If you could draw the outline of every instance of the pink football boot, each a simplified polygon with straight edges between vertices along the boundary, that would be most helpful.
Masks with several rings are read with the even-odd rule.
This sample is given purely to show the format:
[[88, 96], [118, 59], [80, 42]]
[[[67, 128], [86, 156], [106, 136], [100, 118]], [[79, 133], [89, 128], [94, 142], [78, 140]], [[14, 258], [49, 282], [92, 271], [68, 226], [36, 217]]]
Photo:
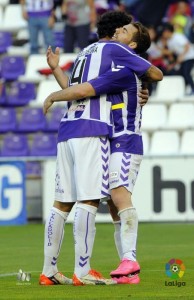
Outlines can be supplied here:
[[113, 277], [112, 278], [113, 280], [117, 282], [117, 284], [139, 284], [140, 280], [139, 275], [137, 274], [130, 276]]
[[111, 274], [110, 272], [111, 277], [115, 277], [126, 276], [130, 274], [135, 274], [140, 272], [140, 267], [137, 261], [132, 261], [127, 259], [123, 259], [120, 263], [117, 269], [112, 271]]

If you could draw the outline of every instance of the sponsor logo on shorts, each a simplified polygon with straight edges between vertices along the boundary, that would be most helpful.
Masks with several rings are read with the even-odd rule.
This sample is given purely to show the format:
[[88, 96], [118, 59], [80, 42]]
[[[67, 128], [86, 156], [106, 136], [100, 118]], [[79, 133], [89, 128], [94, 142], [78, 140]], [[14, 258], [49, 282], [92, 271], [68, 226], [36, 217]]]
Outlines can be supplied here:
[[110, 185], [112, 185], [114, 183], [118, 183], [119, 182], [119, 178], [118, 180], [114, 180], [110, 181]]
[[111, 172], [109, 178], [110, 176], [110, 179], [116, 178], [120, 175], [119, 174], [116, 170], [115, 172]]

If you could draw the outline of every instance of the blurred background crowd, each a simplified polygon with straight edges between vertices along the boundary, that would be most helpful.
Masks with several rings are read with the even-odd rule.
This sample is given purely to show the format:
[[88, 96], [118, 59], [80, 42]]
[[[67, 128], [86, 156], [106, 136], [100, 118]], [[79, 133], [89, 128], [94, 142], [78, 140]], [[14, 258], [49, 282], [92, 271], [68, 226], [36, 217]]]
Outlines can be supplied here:
[[[141, 128], [148, 134], [144, 144], [149, 154], [152, 147], [152, 135], [161, 133], [152, 131], [170, 129], [178, 131], [178, 141], [182, 136], [182, 130], [194, 129], [194, 121], [191, 113], [194, 109], [193, 99], [194, 91], [194, 0], [52, 0], [42, 1], [18, 0], [0, 0], [0, 156], [8, 156], [7, 146], [12, 144], [6, 141], [7, 136], [13, 139], [13, 144], [15, 148], [10, 150], [9, 156], [14, 156], [16, 152], [16, 144], [18, 143], [18, 156], [34, 155], [33, 150], [30, 155], [28, 147], [24, 153], [23, 140], [20, 141], [22, 133], [28, 136], [28, 142], [33, 143], [37, 148], [36, 133], [41, 133], [42, 143], [46, 143], [52, 146], [48, 155], [56, 155], [56, 148], [46, 134], [54, 133], [55, 138], [60, 120], [63, 113], [63, 107], [51, 111], [46, 122], [42, 112], [42, 103], [48, 94], [59, 88], [48, 67], [45, 54], [47, 48], [50, 44], [54, 50], [58, 45], [61, 50], [60, 65], [64, 71], [71, 72], [71, 68], [78, 52], [88, 45], [98, 40], [96, 32], [96, 25], [99, 18], [105, 12], [116, 10], [124, 11], [132, 15], [134, 21], [140, 21], [148, 28], [152, 43], [145, 56], [152, 64], [160, 68], [164, 74], [164, 80], [156, 85], [153, 84], [149, 86], [150, 99], [144, 110], [144, 116]], [[156, 123], [153, 122], [153, 111], [152, 102], [160, 115], [154, 114]], [[182, 114], [184, 108], [192, 116], [188, 119], [188, 113]], [[149, 110], [152, 117], [152, 124], [148, 124], [150, 119]], [[181, 150], [178, 145], [175, 154]], [[181, 113], [181, 118], [177, 117], [177, 112]], [[173, 124], [177, 119], [180, 124]], [[193, 151], [189, 145], [189, 152]], [[186, 103], [190, 105], [182, 107]], [[39, 148], [39, 155], [42, 155]], [[177, 145], [181, 144], [180, 140]]]
[[[0, 4], [4, 2], [4, 11], [6, 7], [5, 3], [7, 2], [7, 6], [12, 4], [17, 4], [22, 6], [22, 17], [28, 24], [28, 33], [15, 36], [14, 43], [17, 46], [29, 46], [29, 54], [44, 53], [48, 45], [59, 46], [64, 53], [76, 53], [89, 44], [97, 40], [96, 29], [96, 23], [100, 15], [107, 11], [116, 10], [125, 11], [133, 16], [134, 20], [142, 22], [149, 30], [152, 42], [151, 46], [147, 53], [146, 57], [150, 62], [158, 67], [163, 71], [164, 75], [179, 75], [183, 76], [187, 89], [189, 95], [194, 93], [193, 71], [194, 61], [194, 0], [144, 0], [66, 0], [49, 0], [47, 5], [51, 12], [46, 16], [40, 15], [36, 15], [35, 9], [29, 5], [30, 1], [20, 0], [0, 0]], [[150, 86], [150, 95], [152, 92], [153, 86]], [[43, 39], [39, 37], [42, 30]], [[45, 9], [42, 5], [43, 14]]]

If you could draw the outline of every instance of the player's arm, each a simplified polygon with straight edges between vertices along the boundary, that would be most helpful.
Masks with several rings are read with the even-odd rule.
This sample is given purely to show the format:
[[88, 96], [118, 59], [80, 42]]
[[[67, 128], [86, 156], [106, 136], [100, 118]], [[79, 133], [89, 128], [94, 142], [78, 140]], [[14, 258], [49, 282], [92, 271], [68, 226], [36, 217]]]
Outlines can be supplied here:
[[43, 111], [45, 115], [54, 102], [68, 101], [79, 100], [90, 96], [94, 96], [97, 94], [96, 93], [94, 89], [90, 83], [86, 82], [82, 84], [78, 84], [52, 93], [46, 98], [43, 104]]
[[144, 78], [142, 77], [146, 75], [146, 79], [150, 81], [148, 82], [158, 81], [162, 80], [163, 76], [163, 74], [160, 69], [154, 66], [148, 61], [132, 51], [132, 49], [131, 49], [125, 45], [115, 43], [111, 50], [112, 50], [111, 55], [115, 65], [120, 65], [125, 66], [132, 70], [139, 78]]
[[141, 78], [142, 81], [145, 82], [150, 82], [161, 81], [163, 78], [163, 74], [161, 70], [155, 66], [153, 65], [151, 65], [149, 69], [146, 72]]
[[68, 83], [69, 79], [68, 77], [63, 71], [60, 67], [59, 64], [59, 59], [60, 51], [59, 47], [56, 47], [55, 52], [53, 52], [51, 46], [49, 46], [47, 50], [46, 56], [47, 58], [47, 62], [49, 66], [52, 71], [52, 72], [60, 87], [63, 89], [68, 87]]
[[81, 84], [74, 85], [65, 89], [55, 92], [51, 93], [45, 100], [43, 106], [43, 111], [45, 115], [54, 102], [69, 101], [84, 99], [84, 98], [89, 97], [100, 95], [102, 94], [117, 93], [127, 89], [129, 85], [129, 71], [127, 68], [123, 68], [116, 71], [114, 69], [107, 72], [97, 78]]

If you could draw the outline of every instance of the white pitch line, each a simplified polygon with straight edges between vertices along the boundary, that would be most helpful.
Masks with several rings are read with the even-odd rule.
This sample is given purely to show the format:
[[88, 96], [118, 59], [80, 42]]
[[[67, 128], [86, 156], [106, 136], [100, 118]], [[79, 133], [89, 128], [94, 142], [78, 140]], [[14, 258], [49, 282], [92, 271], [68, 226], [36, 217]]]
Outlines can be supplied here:
[[[4, 277], [15, 276], [19, 273], [18, 272], [16, 273], [15, 271], [14, 273], [10, 273], [0, 274], [0, 279], [2, 277], [3, 278]], [[40, 273], [40, 271], [25, 271], [23, 272], [30, 273]]]
[[[164, 269], [160, 269], [159, 271], [159, 269], [155, 270], [151, 269], [153, 270], [147, 270], [149, 269], [145, 270], [145, 269], [141, 271], [140, 276], [142, 273], [153, 272], [164, 272], [165, 274], [165, 267]], [[0, 274], [0, 278], [12, 276], [15, 276], [19, 273], [17, 272], [13, 272], [15, 273], [10, 273]], [[40, 274], [42, 272], [40, 271], [29, 271], [23, 270], [24, 272], [29, 273], [36, 273]], [[104, 270], [103, 272], [102, 270], [102, 273], [106, 273], [107, 271], [108, 270]], [[188, 269], [187, 267], [186, 271], [188, 271], [192, 269]], [[71, 272], [66, 272], [69, 273]]]

